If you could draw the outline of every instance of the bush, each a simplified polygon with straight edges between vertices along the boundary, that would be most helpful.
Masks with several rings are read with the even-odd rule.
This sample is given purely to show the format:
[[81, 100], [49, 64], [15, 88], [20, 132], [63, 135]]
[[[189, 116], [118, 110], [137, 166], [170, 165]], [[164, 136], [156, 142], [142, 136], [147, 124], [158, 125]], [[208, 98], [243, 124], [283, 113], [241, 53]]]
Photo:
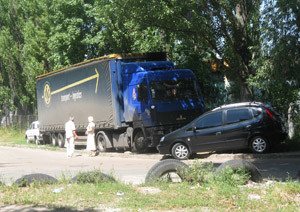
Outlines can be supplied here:
[[205, 184], [227, 184], [231, 186], [235, 186], [244, 184], [250, 179], [250, 175], [246, 170], [242, 168], [235, 170], [229, 167], [227, 167], [223, 170], [222, 170], [217, 174], [215, 174], [214, 170], [213, 163], [205, 163], [197, 161], [196, 161], [191, 165], [190, 165], [188, 169], [185, 169], [183, 174], [184, 178], [184, 181], [187, 181], [192, 183]]

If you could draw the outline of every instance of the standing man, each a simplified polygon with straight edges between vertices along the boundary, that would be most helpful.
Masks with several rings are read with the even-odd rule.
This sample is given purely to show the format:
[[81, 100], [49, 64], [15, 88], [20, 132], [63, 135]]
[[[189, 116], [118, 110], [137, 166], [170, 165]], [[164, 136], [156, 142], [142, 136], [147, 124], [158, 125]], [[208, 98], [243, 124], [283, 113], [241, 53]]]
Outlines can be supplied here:
[[75, 149], [74, 138], [78, 139], [78, 137], [75, 130], [74, 118], [72, 115], [69, 119], [69, 121], [65, 123], [66, 140], [67, 156], [68, 157], [72, 157]]

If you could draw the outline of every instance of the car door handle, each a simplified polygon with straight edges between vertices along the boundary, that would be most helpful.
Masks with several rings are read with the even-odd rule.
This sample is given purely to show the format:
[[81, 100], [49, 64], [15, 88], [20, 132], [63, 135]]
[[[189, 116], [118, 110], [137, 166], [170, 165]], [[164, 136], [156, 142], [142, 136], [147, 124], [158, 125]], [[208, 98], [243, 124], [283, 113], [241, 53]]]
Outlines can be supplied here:
[[221, 135], [221, 132], [216, 132], [216, 135]]

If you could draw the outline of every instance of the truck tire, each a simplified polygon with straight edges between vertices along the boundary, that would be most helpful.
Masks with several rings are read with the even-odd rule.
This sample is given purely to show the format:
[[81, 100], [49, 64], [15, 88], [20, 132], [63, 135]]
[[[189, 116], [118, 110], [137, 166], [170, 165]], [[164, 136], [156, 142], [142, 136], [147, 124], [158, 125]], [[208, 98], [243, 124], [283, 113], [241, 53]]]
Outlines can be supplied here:
[[133, 149], [133, 152], [143, 153], [147, 151], [147, 144], [146, 140], [142, 131], [138, 131], [134, 137], [134, 141], [132, 151]]
[[216, 174], [218, 174], [228, 166], [229, 167], [234, 171], [238, 170], [239, 169], [243, 169], [250, 174], [250, 180], [252, 180], [254, 182], [261, 182], [262, 180], [262, 176], [260, 172], [256, 166], [252, 163], [245, 160], [241, 160], [235, 159], [234, 160], [230, 160], [226, 162], [221, 164], [216, 170]]
[[107, 150], [106, 139], [104, 135], [103, 134], [99, 134], [97, 137], [96, 142], [97, 147], [100, 152], [106, 152]]
[[55, 178], [49, 175], [38, 173], [34, 174], [25, 175], [15, 181], [15, 185], [18, 185], [20, 187], [24, 187], [30, 185], [31, 183], [48, 184], [53, 184], [58, 182], [59, 181]]
[[58, 133], [57, 140], [58, 142], [58, 146], [61, 148], [63, 148], [65, 144], [65, 140], [64, 135], [63, 133]]
[[51, 145], [53, 146], [57, 146], [57, 137], [55, 133], [52, 133], [51, 136]]
[[186, 164], [178, 160], [172, 159], [165, 159], [167, 160], [163, 160], [155, 164], [148, 172], [145, 179], [145, 183], [152, 183], [160, 181], [165, 176], [171, 173], [176, 173], [176, 174], [181, 180], [184, 178], [183, 174], [184, 170], [188, 169], [189, 166]]

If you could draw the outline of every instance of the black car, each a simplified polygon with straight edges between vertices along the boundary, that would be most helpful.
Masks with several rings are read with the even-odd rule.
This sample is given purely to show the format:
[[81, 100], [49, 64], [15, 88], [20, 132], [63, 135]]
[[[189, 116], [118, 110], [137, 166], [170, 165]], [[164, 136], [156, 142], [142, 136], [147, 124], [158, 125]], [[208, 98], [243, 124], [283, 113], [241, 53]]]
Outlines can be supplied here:
[[172, 154], [173, 157], [180, 160], [187, 159], [194, 153], [206, 151], [219, 151], [249, 148], [255, 153], [265, 153], [285, 139], [286, 135], [282, 121], [277, 113], [269, 105], [257, 102], [245, 102], [226, 105], [216, 108], [209, 112], [203, 114], [188, 124], [181, 128], [162, 137], [157, 148], [160, 154]]

